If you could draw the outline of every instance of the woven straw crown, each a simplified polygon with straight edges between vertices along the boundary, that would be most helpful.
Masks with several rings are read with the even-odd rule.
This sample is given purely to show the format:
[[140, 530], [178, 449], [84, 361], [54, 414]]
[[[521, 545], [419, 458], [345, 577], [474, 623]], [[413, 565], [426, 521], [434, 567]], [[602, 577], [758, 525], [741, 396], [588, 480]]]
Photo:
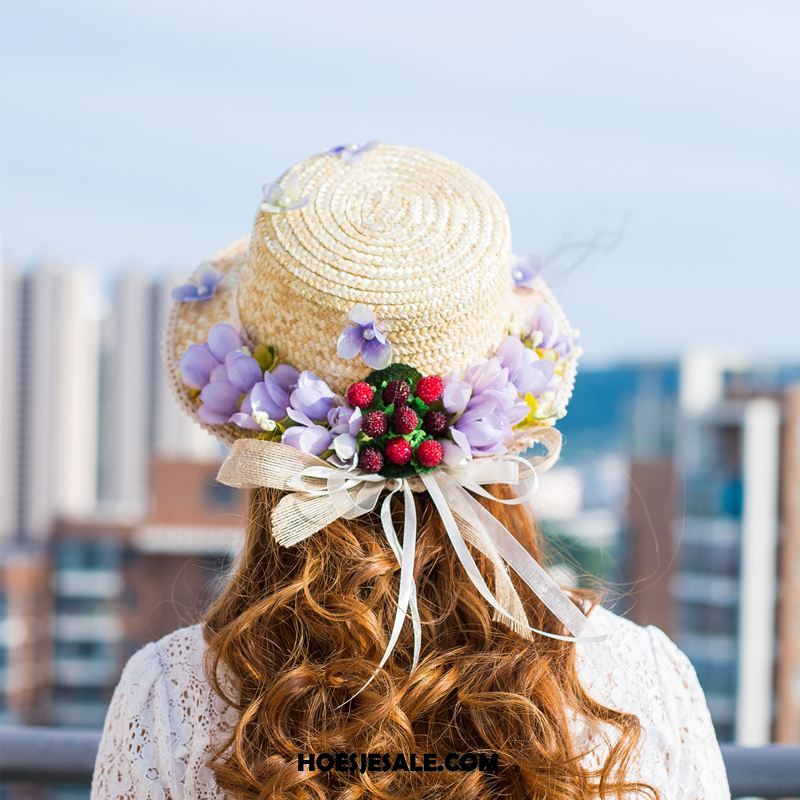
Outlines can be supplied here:
[[255, 223], [247, 268], [242, 273], [237, 307], [244, 330], [253, 341], [279, 343], [282, 358], [301, 370], [308, 369], [325, 378], [335, 392], [364, 376], [364, 364], [336, 356], [336, 343], [351, 306], [361, 302], [373, 310], [394, 347], [394, 360], [414, 365], [424, 373], [439, 374], [462, 369], [497, 347], [506, 330], [511, 289], [508, 276], [511, 243], [508, 219], [503, 204], [486, 183], [454, 161], [410, 147], [381, 145], [356, 165], [324, 155], [299, 162], [284, 177], [294, 176], [310, 202], [298, 211], [282, 214], [258, 213]]

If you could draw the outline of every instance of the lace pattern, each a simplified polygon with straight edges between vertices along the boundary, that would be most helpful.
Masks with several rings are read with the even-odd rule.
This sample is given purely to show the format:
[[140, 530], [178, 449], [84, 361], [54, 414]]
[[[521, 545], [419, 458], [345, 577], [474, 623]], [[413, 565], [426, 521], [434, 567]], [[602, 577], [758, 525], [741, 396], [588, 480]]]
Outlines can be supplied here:
[[[107, 713], [90, 792], [93, 800], [221, 800], [223, 796], [208, 765], [211, 745], [221, 731], [236, 722], [236, 714], [212, 690], [203, 673], [204, 642], [200, 624], [180, 629], [135, 652], [125, 667]], [[639, 716], [643, 729], [639, 750], [627, 777], [644, 781], [659, 789], [664, 800], [731, 800], [727, 779], [707, 704], [693, 667], [684, 653], [656, 626], [641, 627], [598, 606], [591, 616], [608, 635], [606, 642], [577, 644], [578, 673], [589, 694], [604, 704]], [[580, 746], [590, 750], [584, 761], [587, 767], [600, 768], [615, 730], [593, 731], [575, 719], [575, 737]]]

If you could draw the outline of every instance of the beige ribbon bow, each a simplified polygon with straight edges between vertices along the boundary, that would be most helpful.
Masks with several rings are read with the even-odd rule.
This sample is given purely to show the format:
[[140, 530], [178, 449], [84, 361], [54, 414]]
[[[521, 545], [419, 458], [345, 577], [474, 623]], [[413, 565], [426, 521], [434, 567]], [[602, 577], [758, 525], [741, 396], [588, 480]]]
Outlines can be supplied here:
[[[417, 666], [421, 647], [421, 625], [413, 576], [417, 523], [414, 490], [428, 492], [440, 516], [450, 541], [470, 579], [494, 611], [493, 618], [506, 624], [527, 639], [534, 633], [567, 641], [601, 641], [605, 639], [536, 560], [498, 520], [471, 495], [478, 495], [509, 504], [524, 503], [538, 487], [537, 473], [548, 469], [558, 458], [561, 442], [560, 434], [553, 428], [541, 430], [538, 440], [547, 447], [547, 455], [529, 461], [514, 455], [482, 457], [454, 467], [443, 466], [411, 478], [390, 478], [339, 467], [281, 443], [247, 438], [236, 440], [217, 475], [217, 481], [235, 488], [269, 487], [286, 492], [271, 512], [271, 531], [276, 542], [288, 547], [308, 538], [338, 518], [351, 519], [374, 510], [383, 491], [388, 491], [379, 509], [383, 531], [400, 567], [400, 587], [391, 639], [373, 675], [359, 691], [367, 687], [389, 657], [399, 637], [407, 613], [411, 615], [414, 633], [414, 652], [412, 670]], [[573, 636], [551, 633], [531, 627], [506, 566], [511, 567]], [[483, 486], [492, 483], [521, 484], [530, 480], [533, 484], [519, 496], [506, 500], [494, 498]], [[489, 589], [466, 543], [470, 543], [493, 564], [495, 593]], [[404, 508], [403, 540], [399, 540], [391, 515], [391, 498], [398, 492], [403, 492]]]

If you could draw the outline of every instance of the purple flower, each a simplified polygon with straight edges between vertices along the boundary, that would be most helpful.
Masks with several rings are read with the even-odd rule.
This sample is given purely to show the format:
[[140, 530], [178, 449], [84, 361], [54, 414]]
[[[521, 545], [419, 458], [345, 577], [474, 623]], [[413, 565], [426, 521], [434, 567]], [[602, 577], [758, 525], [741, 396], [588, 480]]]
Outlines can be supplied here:
[[235, 350], [226, 355], [224, 365], [227, 380], [241, 392], [249, 392], [254, 385], [261, 380], [263, 371], [256, 359], [241, 350]]
[[559, 322], [548, 303], [541, 301], [526, 319], [526, 327], [530, 332], [534, 347], [555, 351], [559, 358], [564, 358], [568, 356], [574, 347], [574, 338], [570, 333], [563, 331]]
[[215, 293], [223, 278], [222, 274], [209, 264], [205, 264], [200, 266], [191, 280], [172, 289], [171, 296], [176, 302], [188, 302], [211, 299]]
[[324, 420], [338, 398], [325, 381], [319, 378], [313, 373], [309, 371], [302, 371], [299, 375], [295, 386], [289, 396], [289, 403], [291, 408], [301, 412], [308, 417], [314, 420]]
[[226, 423], [237, 410], [238, 404], [242, 394], [237, 388], [227, 381], [223, 380], [217, 380], [206, 385], [200, 393], [202, 404], [198, 409], [197, 416], [204, 423], [214, 425]]
[[359, 162], [364, 156], [368, 152], [374, 149], [380, 144], [380, 140], [372, 140], [362, 145], [350, 144], [335, 146], [326, 151], [326, 154], [338, 157], [347, 164], [354, 164]]
[[445, 446], [445, 463], [452, 465], [469, 456], [498, 454], [506, 452], [505, 442], [511, 435], [513, 426], [522, 421], [528, 413], [528, 406], [519, 396], [517, 389], [509, 379], [509, 370], [503, 366], [498, 357], [483, 359], [469, 367], [462, 381], [450, 375], [445, 381], [442, 401], [447, 412], [460, 415], [451, 427], [452, 445]]
[[242, 344], [241, 338], [232, 325], [222, 322], [217, 324], [209, 331], [208, 340], [205, 344], [194, 344], [184, 353], [179, 365], [179, 369], [184, 382], [194, 389], [201, 389], [213, 380], [218, 380], [226, 376], [224, 365], [226, 356], [230, 353], [241, 348]]
[[516, 287], [532, 288], [535, 281], [540, 275], [542, 268], [541, 260], [538, 256], [532, 255], [521, 257], [514, 255], [512, 259], [511, 270], [512, 279]]
[[218, 323], [211, 328], [206, 344], [190, 346], [180, 361], [179, 369], [185, 383], [200, 392], [201, 404], [197, 412], [198, 419], [209, 425], [223, 424], [232, 420], [232, 416], [237, 414], [244, 397], [262, 377], [262, 369], [258, 363], [243, 346], [239, 333], [228, 323]]
[[340, 336], [337, 343], [337, 354], [342, 358], [351, 359], [360, 354], [365, 363], [373, 369], [382, 369], [390, 364], [392, 357], [392, 345], [377, 326], [375, 315], [370, 309], [360, 303], [351, 308], [349, 315], [349, 323]]
[[547, 392], [554, 391], [557, 387], [554, 381], [555, 365], [551, 359], [540, 358], [534, 350], [525, 346], [519, 338], [512, 336], [507, 336], [501, 343], [496, 353], [502, 365], [508, 369], [509, 379], [521, 395], [531, 394], [536, 398]]
[[309, 196], [301, 196], [299, 182], [296, 176], [290, 176], [284, 182], [284, 187], [276, 182], [266, 184], [263, 188], [263, 200], [261, 204], [261, 210], [270, 213], [280, 213], [301, 208], [309, 202]]
[[212, 372], [220, 363], [210, 351], [208, 344], [194, 344], [189, 347], [181, 359], [179, 369], [183, 382], [192, 388], [200, 390], [210, 381]]
[[332, 445], [334, 452], [328, 460], [337, 466], [344, 467], [354, 467], [358, 458], [357, 449], [357, 435], [361, 429], [362, 419], [362, 410], [343, 404], [330, 409], [327, 417], [332, 436]]
[[270, 371], [264, 373], [262, 381], [255, 383], [242, 403], [240, 412], [233, 415], [230, 421], [245, 429], [271, 431], [276, 429], [277, 423], [286, 417], [289, 404], [289, 393], [296, 384], [299, 374], [295, 368], [285, 364], [279, 364]]
[[304, 413], [293, 408], [289, 408], [286, 413], [297, 424], [287, 428], [282, 435], [281, 442], [285, 444], [310, 454], [318, 456], [331, 447], [331, 432], [325, 427], [314, 422]]
[[225, 323], [217, 323], [210, 329], [207, 341], [209, 349], [218, 361], [223, 362], [226, 356], [232, 351], [241, 348], [242, 344], [242, 340], [240, 335], [232, 325]]
[[456, 428], [451, 428], [450, 431], [453, 441], [446, 440], [441, 440], [444, 452], [443, 459], [443, 463], [448, 466], [457, 466], [472, 458], [472, 451], [466, 435]]
[[261, 376], [261, 369], [257, 362], [250, 356], [240, 352], [234, 352], [226, 359], [226, 363], [215, 369], [211, 381], [200, 392], [201, 405], [197, 412], [200, 419], [208, 424], [222, 424], [230, 421], [234, 422], [240, 406], [249, 391]]
[[[504, 443], [511, 436], [512, 428], [509, 418], [500, 405], [490, 398], [486, 397], [471, 405], [455, 425], [455, 430], [462, 434], [469, 445], [472, 454], [478, 456], [504, 453], [507, 449]], [[458, 437], [454, 436], [456, 442]]]

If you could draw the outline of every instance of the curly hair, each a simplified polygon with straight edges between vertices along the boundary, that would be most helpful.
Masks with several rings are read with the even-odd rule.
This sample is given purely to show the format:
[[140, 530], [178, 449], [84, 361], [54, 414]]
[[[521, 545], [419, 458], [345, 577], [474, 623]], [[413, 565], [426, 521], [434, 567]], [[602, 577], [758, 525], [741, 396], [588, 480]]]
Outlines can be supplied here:
[[[397, 600], [399, 567], [374, 514], [333, 522], [322, 532], [288, 549], [277, 545], [270, 534], [270, 513], [281, 494], [258, 488], [251, 492], [246, 543], [230, 581], [205, 615], [206, 670], [215, 692], [237, 712], [238, 722], [216, 745], [210, 762], [220, 788], [233, 798], [318, 800], [409, 799], [493, 800], [497, 798], [565, 800], [630, 796], [631, 791], [658, 798], [654, 787], [625, 779], [641, 733], [638, 717], [603, 706], [585, 693], [576, 674], [574, 643], [540, 636], [527, 640], [492, 620], [491, 609], [466, 576], [427, 494], [417, 496], [419, 524], [415, 575], [424, 642], [418, 668], [410, 673], [413, 649], [412, 627], [407, 624], [388, 662], [366, 689], [352, 698], [373, 673], [387, 643]], [[315, 771], [298, 769], [299, 753], [434, 753], [443, 758], [448, 753], [499, 754], [497, 771]], [[571, 711], [589, 722], [619, 730], [619, 736], [608, 738], [608, 754], [602, 769], [587, 769], [570, 733]], [[524, 507], [481, 500], [539, 561], [542, 557], [539, 535], [531, 515]], [[514, 579], [530, 622], [539, 629], [567, 632], [528, 587]], [[590, 607], [600, 601], [594, 591], [582, 590], [573, 594]], [[492, 566], [476, 551], [475, 560], [489, 578]], [[494, 486], [494, 497], [511, 498], [510, 487]]]

